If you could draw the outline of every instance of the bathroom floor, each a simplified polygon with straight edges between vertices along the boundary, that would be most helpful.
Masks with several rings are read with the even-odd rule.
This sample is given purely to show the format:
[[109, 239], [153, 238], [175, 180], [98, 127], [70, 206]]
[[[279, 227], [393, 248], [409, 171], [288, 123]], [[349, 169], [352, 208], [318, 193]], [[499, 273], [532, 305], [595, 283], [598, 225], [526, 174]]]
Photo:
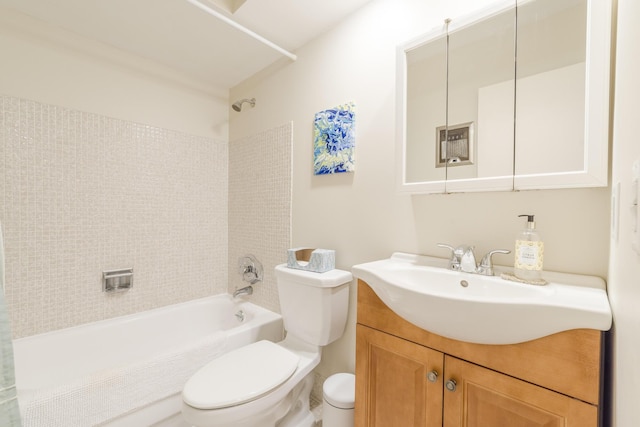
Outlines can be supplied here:
[[322, 427], [322, 401], [317, 399], [312, 395], [310, 398], [310, 407], [316, 421], [315, 427]]

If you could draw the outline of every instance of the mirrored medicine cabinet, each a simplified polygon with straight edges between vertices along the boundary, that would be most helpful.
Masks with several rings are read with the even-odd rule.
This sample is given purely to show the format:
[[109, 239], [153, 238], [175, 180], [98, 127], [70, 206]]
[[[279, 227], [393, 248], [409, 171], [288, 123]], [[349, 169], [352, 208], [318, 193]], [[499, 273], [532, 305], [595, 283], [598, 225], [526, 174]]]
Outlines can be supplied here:
[[474, 191], [498, 191], [606, 186], [608, 170], [609, 84], [612, 0], [510, 0], [497, 3], [469, 16], [448, 20], [440, 27], [399, 47], [397, 56], [398, 74], [397, 124], [398, 191], [409, 193], [440, 193]]

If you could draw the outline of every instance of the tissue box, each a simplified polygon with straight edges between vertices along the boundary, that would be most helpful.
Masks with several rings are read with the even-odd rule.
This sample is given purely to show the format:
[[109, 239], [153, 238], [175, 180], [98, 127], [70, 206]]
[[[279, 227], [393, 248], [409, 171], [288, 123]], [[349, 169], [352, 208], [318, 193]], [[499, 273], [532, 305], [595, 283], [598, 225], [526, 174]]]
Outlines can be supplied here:
[[288, 249], [287, 267], [297, 269], [314, 272], [321, 273], [331, 270], [335, 268], [335, 250], [302, 248], [294, 248], [292, 249]]

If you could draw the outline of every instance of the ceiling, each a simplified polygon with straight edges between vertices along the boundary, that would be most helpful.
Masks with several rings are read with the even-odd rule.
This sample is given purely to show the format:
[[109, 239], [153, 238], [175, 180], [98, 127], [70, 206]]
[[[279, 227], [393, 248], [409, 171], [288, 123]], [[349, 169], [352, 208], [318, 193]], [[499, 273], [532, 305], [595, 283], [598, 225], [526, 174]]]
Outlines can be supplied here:
[[[184, 0], [0, 0], [0, 7], [8, 8], [98, 42], [103, 43], [155, 62], [175, 70], [214, 92], [222, 93], [285, 56], [272, 48]], [[239, 24], [292, 53], [309, 41], [328, 30], [348, 15], [371, 0], [197, 0], [201, 5], [223, 14]]]

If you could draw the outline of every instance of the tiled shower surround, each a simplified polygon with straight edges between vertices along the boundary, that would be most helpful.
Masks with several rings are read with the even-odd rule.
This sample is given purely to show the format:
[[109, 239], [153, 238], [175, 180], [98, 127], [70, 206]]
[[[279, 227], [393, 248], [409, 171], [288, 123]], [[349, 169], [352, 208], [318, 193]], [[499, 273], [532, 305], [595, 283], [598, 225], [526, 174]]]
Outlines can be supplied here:
[[248, 284], [242, 280], [238, 270], [238, 259], [245, 254], [254, 254], [264, 266], [264, 281], [254, 285], [254, 294], [249, 299], [270, 310], [280, 312], [274, 269], [276, 265], [286, 262], [286, 250], [291, 247], [291, 187], [292, 137], [293, 127], [290, 123], [255, 135], [232, 141], [229, 148], [229, 270], [230, 292]]
[[[226, 142], [12, 97], [0, 97], [0, 220], [4, 229], [6, 260], [6, 294], [15, 338], [21, 337], [225, 292], [228, 287], [228, 146]], [[123, 293], [106, 294], [101, 291], [102, 270], [134, 267], [133, 289]]]

